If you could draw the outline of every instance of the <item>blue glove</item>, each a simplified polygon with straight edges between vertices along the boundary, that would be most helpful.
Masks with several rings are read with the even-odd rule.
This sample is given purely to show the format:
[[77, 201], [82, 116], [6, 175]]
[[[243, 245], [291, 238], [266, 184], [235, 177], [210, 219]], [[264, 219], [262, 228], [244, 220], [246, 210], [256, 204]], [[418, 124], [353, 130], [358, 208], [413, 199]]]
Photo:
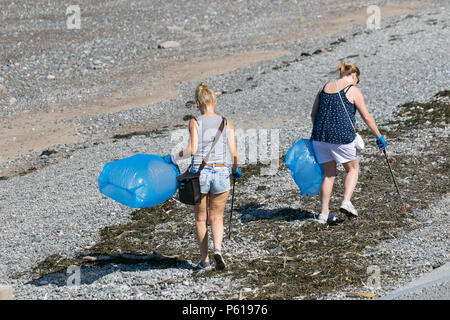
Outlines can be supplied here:
[[385, 142], [384, 138], [382, 134], [379, 138], [377, 136], [376, 141], [377, 145], [380, 151], [383, 151], [385, 149], [386, 145], [386, 140]]
[[165, 162], [169, 164], [173, 164], [176, 165], [175, 159], [174, 159], [173, 155], [164, 155], [166, 156], [161, 156]]
[[236, 172], [233, 167], [232, 171], [232, 175], [233, 179], [239, 179], [242, 175], [240, 167], [239, 166]]
[[164, 161], [168, 164], [174, 165], [178, 170], [178, 172], [180, 172], [179, 168], [175, 160], [173, 155], [164, 155], [166, 156], [161, 156]]

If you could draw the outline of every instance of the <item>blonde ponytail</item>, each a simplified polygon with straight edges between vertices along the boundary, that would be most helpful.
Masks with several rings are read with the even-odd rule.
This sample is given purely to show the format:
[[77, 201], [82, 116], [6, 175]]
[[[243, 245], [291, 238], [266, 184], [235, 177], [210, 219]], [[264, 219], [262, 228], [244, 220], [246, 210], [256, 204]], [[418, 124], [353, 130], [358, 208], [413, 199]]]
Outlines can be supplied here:
[[206, 83], [202, 83], [197, 86], [195, 94], [195, 99], [200, 105], [204, 107], [212, 105], [216, 102], [216, 99], [214, 91], [210, 89]]
[[338, 69], [340, 73], [340, 78], [347, 76], [353, 73], [357, 73], [358, 78], [360, 75], [360, 71], [358, 67], [354, 64], [350, 63], [347, 63], [343, 61], [342, 60], [339, 64]]

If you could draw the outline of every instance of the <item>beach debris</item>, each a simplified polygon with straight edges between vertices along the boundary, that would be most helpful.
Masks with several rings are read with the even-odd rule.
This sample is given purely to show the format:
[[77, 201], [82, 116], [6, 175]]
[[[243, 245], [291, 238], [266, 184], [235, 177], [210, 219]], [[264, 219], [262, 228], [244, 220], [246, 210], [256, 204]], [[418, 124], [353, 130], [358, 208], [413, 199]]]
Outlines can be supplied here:
[[215, 91], [216, 96], [218, 96], [223, 95], [228, 93], [228, 92], [224, 90], [220, 90], [216, 92]]
[[343, 38], [337, 38], [339, 39], [335, 41], [330, 43], [330, 45], [336, 45], [343, 42], [345, 42], [347, 41]]
[[185, 105], [187, 107], [195, 106], [196, 104], [194, 101], [190, 100], [186, 102]]
[[269, 282], [271, 283], [268, 283], [262, 286], [264, 288], [272, 287], [276, 285], [275, 284], [274, 282]]
[[54, 148], [49, 148], [45, 150], [40, 154], [40, 157], [47, 156], [47, 157], [53, 154], [59, 153], [57, 152], [59, 151]]

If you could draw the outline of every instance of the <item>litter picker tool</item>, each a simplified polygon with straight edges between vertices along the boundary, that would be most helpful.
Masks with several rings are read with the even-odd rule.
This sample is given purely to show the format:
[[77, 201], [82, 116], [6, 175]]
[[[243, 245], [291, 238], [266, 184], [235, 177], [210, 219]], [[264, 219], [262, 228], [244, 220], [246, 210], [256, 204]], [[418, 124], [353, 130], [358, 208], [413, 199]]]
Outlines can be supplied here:
[[233, 210], [234, 202], [234, 197], [235, 185], [236, 179], [233, 178], [233, 184], [232, 195], [231, 208], [229, 224], [228, 237], [228, 239], [231, 239], [231, 226]]
[[[231, 208], [229, 224], [228, 237], [229, 241], [231, 238], [231, 228], [232, 218], [234, 203], [235, 185], [236, 180], [233, 176], [233, 184], [232, 195]], [[235, 150], [237, 150], [237, 140], [235, 136]]]
[[383, 152], [384, 153], [386, 160], [387, 164], [391, 174], [393, 180], [396, 188], [396, 190], [400, 199], [402, 206], [401, 206], [403, 211], [406, 212], [406, 208], [400, 193], [397, 183], [392, 170], [390, 161], [388, 159], [387, 154], [385, 149], [384, 147]]

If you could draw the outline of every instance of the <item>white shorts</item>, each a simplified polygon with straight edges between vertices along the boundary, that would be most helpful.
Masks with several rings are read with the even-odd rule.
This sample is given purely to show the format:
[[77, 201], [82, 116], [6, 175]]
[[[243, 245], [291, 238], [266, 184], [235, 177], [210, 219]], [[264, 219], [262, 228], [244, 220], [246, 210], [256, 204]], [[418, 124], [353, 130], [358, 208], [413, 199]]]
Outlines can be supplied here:
[[321, 164], [326, 163], [331, 161], [335, 161], [339, 164], [345, 163], [357, 159], [357, 153], [354, 141], [348, 144], [334, 144], [317, 141], [312, 141], [312, 143], [317, 160]]

